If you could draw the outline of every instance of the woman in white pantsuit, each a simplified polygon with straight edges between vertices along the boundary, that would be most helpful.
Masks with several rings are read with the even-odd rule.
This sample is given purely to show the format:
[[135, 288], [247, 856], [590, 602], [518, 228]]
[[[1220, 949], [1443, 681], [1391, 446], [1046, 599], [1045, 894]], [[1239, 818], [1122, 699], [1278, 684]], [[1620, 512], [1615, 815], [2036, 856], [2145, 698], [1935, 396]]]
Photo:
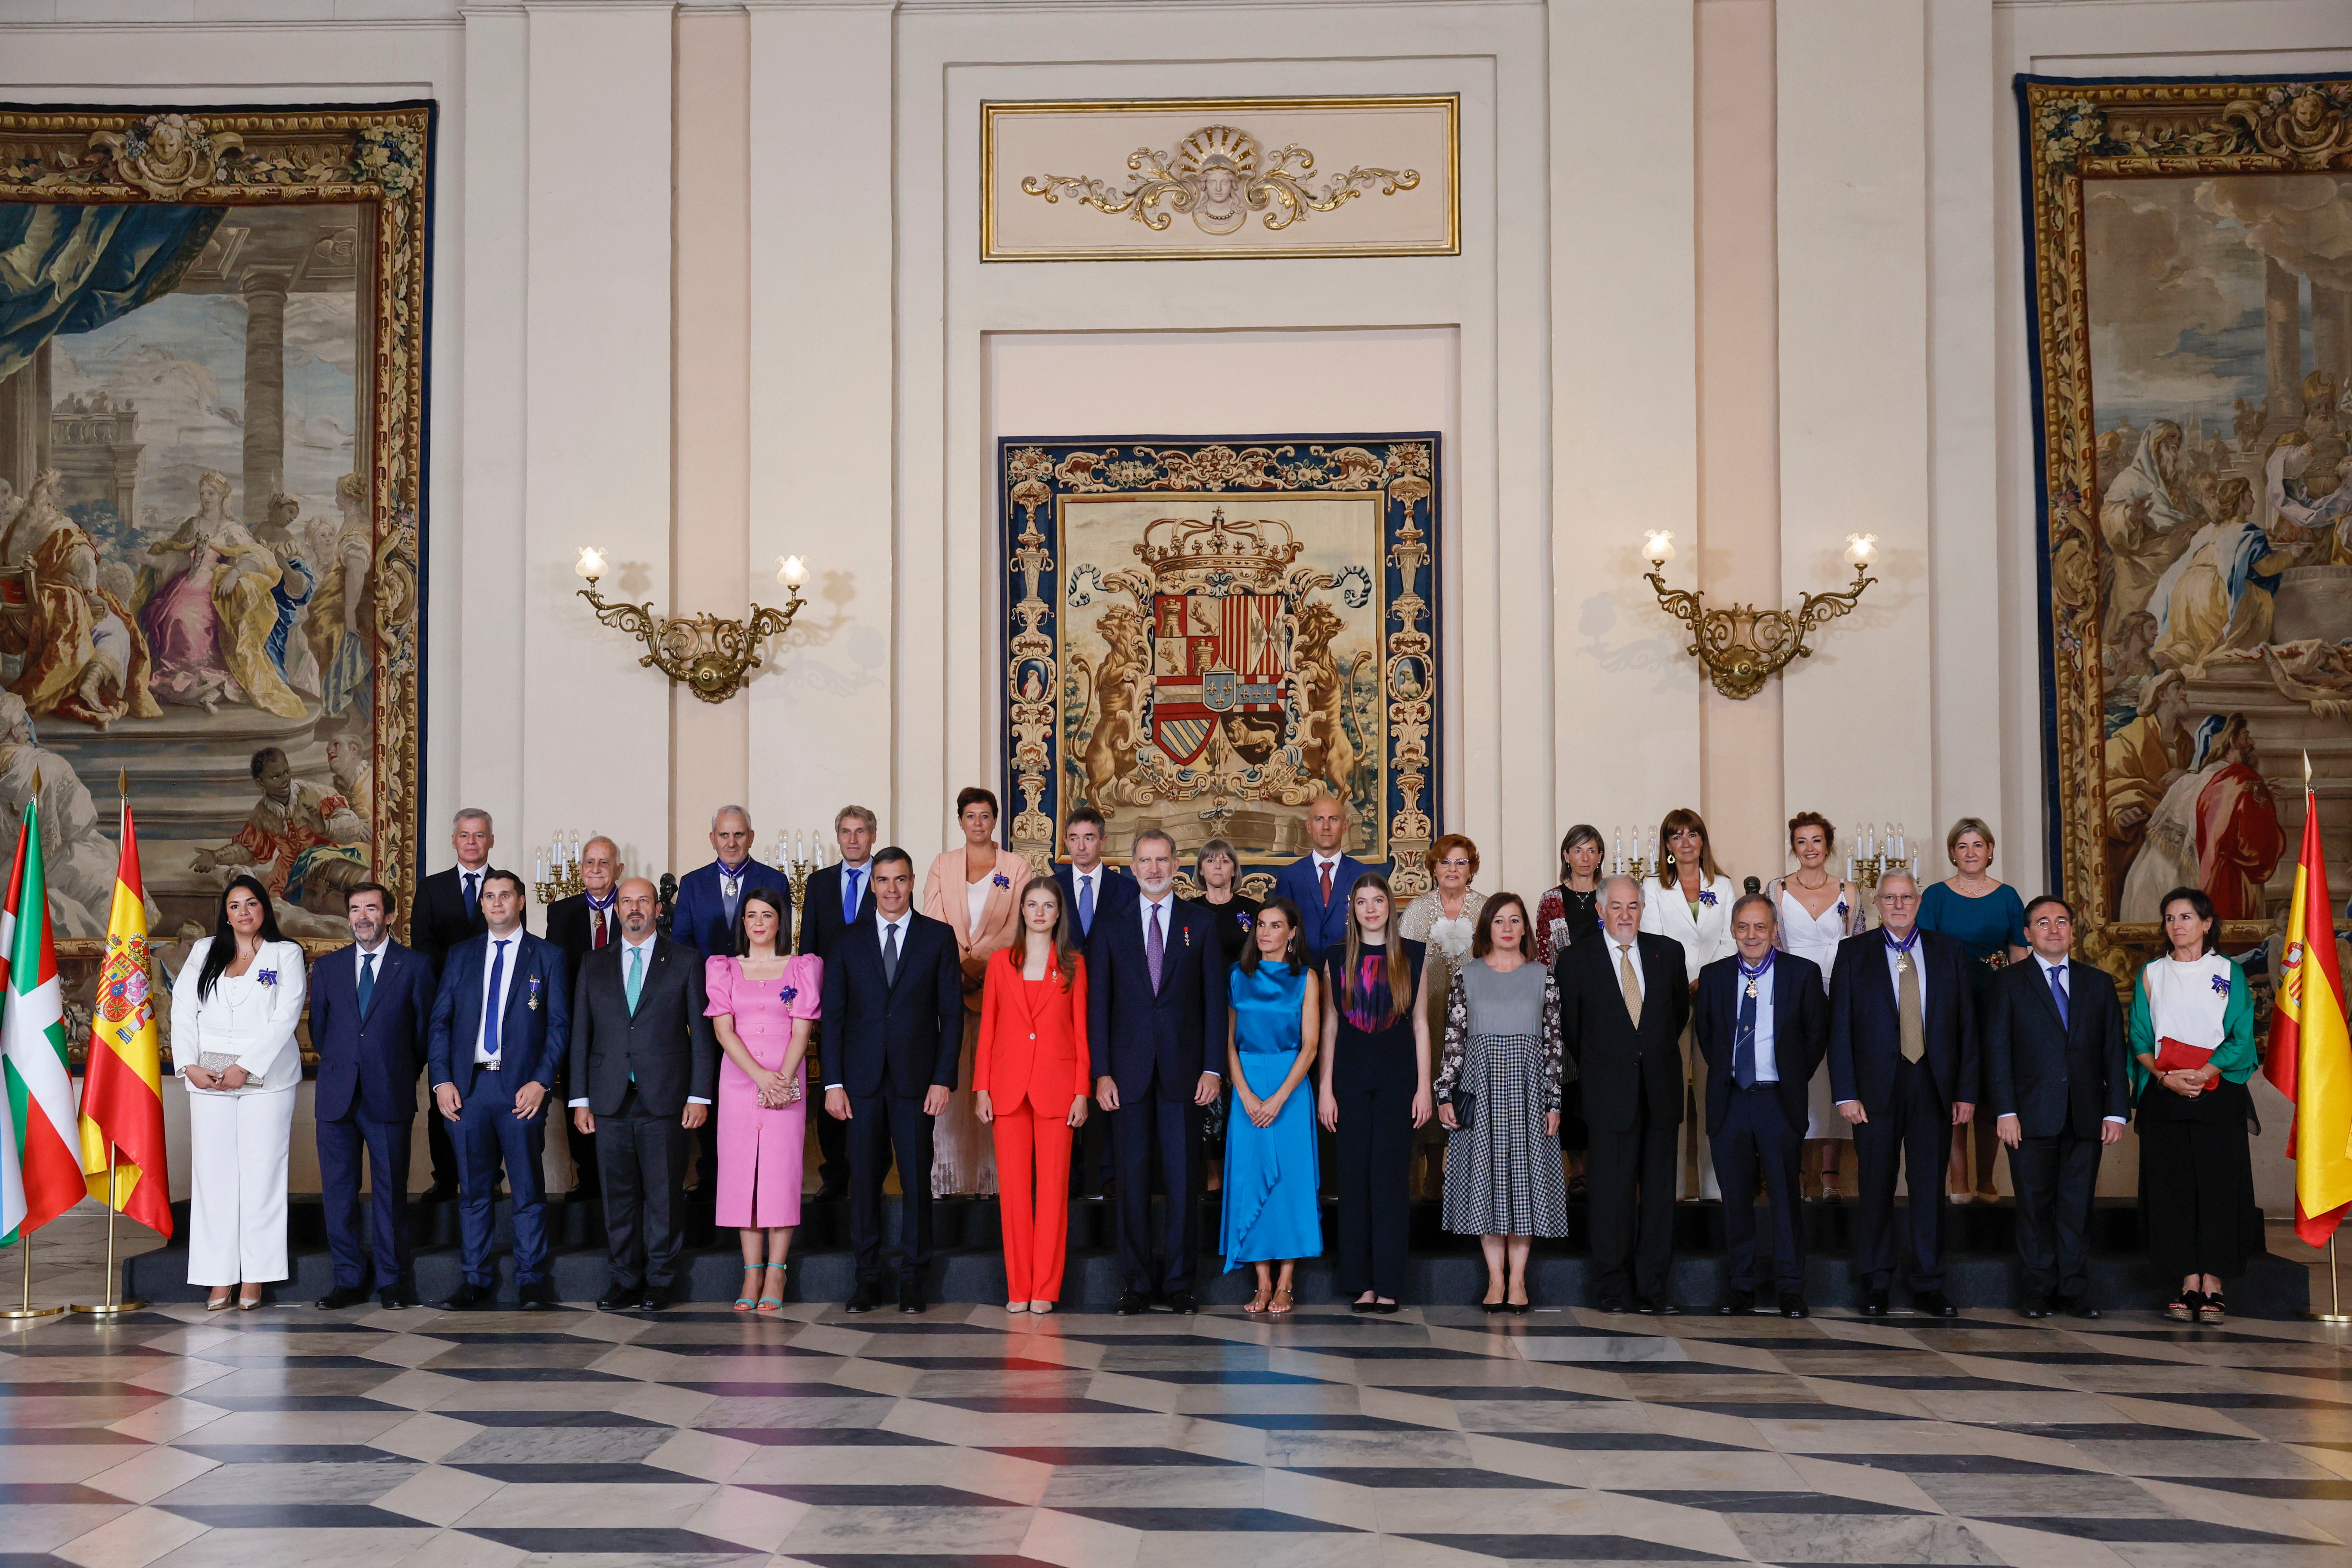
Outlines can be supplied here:
[[175, 1068], [189, 1090], [191, 1173], [190, 1283], [209, 1286], [208, 1310], [236, 1305], [248, 1310], [262, 1305], [262, 1285], [288, 1278], [287, 1209], [290, 1131], [301, 1071], [296, 1031], [305, 1005], [306, 974], [299, 944], [282, 939], [266, 888], [251, 876], [239, 875], [226, 889], [214, 935], [195, 942], [173, 986], [172, 1026]]
[[[1695, 994], [1702, 969], [1737, 951], [1730, 936], [1730, 911], [1735, 900], [1734, 885], [1715, 862], [1706, 825], [1696, 810], [1679, 808], [1666, 813], [1659, 829], [1660, 865], [1645, 888], [1640, 930], [1675, 939], [1684, 951], [1686, 974]], [[1681, 1039], [1686, 1089], [1682, 1129], [1683, 1158], [1678, 1168], [1678, 1194], [1685, 1201], [1719, 1197], [1704, 1118], [1704, 1060], [1697, 1058], [1691, 1026], [1686, 1026]]]

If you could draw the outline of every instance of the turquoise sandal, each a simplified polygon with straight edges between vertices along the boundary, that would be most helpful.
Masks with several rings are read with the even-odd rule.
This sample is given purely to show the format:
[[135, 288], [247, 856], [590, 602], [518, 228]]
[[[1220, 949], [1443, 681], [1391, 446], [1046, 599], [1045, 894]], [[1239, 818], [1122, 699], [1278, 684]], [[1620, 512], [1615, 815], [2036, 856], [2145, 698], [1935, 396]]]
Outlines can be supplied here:
[[[754, 1310], [754, 1299], [749, 1296], [738, 1296], [733, 1304], [733, 1310], [739, 1312], [747, 1312]], [[767, 1266], [763, 1264], [743, 1265], [745, 1272], [753, 1272], [763, 1270]]]
[[[782, 1285], [778, 1296], [763, 1296], [759, 1299], [756, 1310], [761, 1312], [771, 1313], [780, 1310], [783, 1303], [781, 1294]], [[772, 1263], [763, 1266], [782, 1275], [785, 1275], [787, 1266], [781, 1263]]]

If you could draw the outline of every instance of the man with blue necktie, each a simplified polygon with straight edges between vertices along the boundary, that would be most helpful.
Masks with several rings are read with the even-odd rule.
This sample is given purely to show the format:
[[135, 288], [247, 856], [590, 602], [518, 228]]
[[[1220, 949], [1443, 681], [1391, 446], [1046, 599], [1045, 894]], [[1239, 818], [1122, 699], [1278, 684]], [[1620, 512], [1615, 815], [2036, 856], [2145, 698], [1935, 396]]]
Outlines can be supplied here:
[[1063, 829], [1068, 861], [1054, 866], [1054, 874], [1063, 891], [1065, 907], [1072, 911], [1076, 928], [1071, 935], [1081, 949], [1090, 940], [1094, 924], [1103, 914], [1114, 912], [1135, 896], [1135, 880], [1102, 860], [1101, 851], [1106, 837], [1106, 821], [1099, 810], [1087, 804], [1072, 809]]
[[524, 884], [514, 872], [492, 869], [481, 878], [480, 905], [487, 929], [449, 953], [434, 1008], [428, 1068], [439, 1115], [452, 1125], [459, 1161], [464, 1282], [442, 1306], [446, 1310], [478, 1310], [494, 1300], [493, 1247], [498, 1177], [502, 1164], [511, 1195], [517, 1279], [524, 1310], [552, 1310], [561, 1305], [545, 1273], [547, 1250], [541, 1166], [547, 1100], [570, 1037], [569, 979], [561, 950], [523, 930]]
[[1349, 826], [1346, 808], [1337, 797], [1326, 793], [1309, 804], [1306, 823], [1313, 852], [1277, 870], [1274, 895], [1290, 899], [1304, 913], [1304, 942], [1311, 963], [1319, 969], [1327, 950], [1345, 946], [1349, 919], [1349, 894], [1355, 881], [1370, 868], [1344, 851]]
[[[1729, 923], [1737, 952], [1703, 967], [1694, 1001], [1695, 1036], [1707, 1067], [1703, 1099], [1716, 1170], [1720, 1179], [1733, 1280], [1722, 1314], [1741, 1316], [1753, 1311], [1768, 1268], [1777, 1288], [1779, 1311], [1787, 1318], [1805, 1318], [1800, 1169], [1808, 1110], [1808, 1086], [1824, 1049], [1827, 1004], [1819, 967], [1801, 955], [1775, 950], [1777, 915], [1770, 900], [1753, 892], [1736, 900]], [[1759, 1262], [1754, 1203], [1759, 1170], [1770, 1202], [1773, 1235], [1770, 1258]]]
[[[752, 858], [753, 828], [746, 808], [730, 804], [714, 812], [709, 839], [716, 857], [713, 862], [687, 874], [679, 882], [670, 926], [671, 938], [696, 949], [705, 957], [736, 952], [733, 928], [744, 893], [760, 889], [776, 890], [789, 905], [792, 894], [790, 877]], [[782, 912], [788, 924], [792, 914], [788, 906]]]
[[[843, 931], [873, 916], [872, 857], [877, 841], [878, 820], [873, 810], [852, 804], [837, 812], [835, 824], [839, 862], [812, 871], [803, 889], [796, 952], [815, 956], [830, 965]], [[841, 1196], [850, 1177], [848, 1131], [845, 1121], [821, 1113], [810, 1116], [820, 1149], [820, 1200]], [[814, 1026], [809, 1059], [813, 1080], [822, 1083], [828, 1063], [825, 1022], [820, 1018]]]

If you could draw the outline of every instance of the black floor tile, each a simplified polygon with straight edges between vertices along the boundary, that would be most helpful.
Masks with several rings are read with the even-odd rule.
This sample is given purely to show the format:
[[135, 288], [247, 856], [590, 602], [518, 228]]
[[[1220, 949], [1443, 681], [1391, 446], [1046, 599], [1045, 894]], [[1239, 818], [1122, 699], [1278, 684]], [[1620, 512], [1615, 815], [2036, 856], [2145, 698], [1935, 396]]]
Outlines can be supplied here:
[[2081, 1470], [2057, 1465], [1979, 1454], [1899, 1453], [1847, 1454], [1808, 1452], [1805, 1458], [1908, 1474], [1953, 1474], [2039, 1476], [2080, 1474]]
[[1650, 1561], [1681, 1562], [1738, 1561], [1696, 1549], [1617, 1535], [1454, 1534], [1415, 1534], [1405, 1538], [1507, 1561], [1611, 1562]]
[[1416, 1467], [1340, 1466], [1315, 1467], [1292, 1465], [1278, 1467], [1291, 1472], [1378, 1489], [1567, 1489], [1564, 1484], [1467, 1467], [1431, 1466]]
[[740, 1489], [760, 1492], [811, 1506], [833, 1508], [852, 1507], [961, 1508], [1027, 1506], [1008, 1500], [941, 1485], [832, 1483], [735, 1483]]
[[2178, 1518], [2078, 1518], [2042, 1516], [2013, 1518], [1985, 1516], [1986, 1522], [2053, 1532], [2102, 1542], [2231, 1545], [2302, 1545], [2325, 1547], [2327, 1543], [2299, 1537]]
[[937, 1439], [876, 1428], [834, 1427], [707, 1427], [698, 1429], [760, 1446], [895, 1447], [945, 1447]]
[[657, 1528], [495, 1528], [467, 1525], [462, 1532], [535, 1554], [622, 1553], [676, 1558], [706, 1555], [736, 1556], [764, 1561], [771, 1554], [686, 1530]]
[[1054, 1510], [1140, 1531], [1255, 1533], [1272, 1532], [1337, 1533], [1361, 1532], [1361, 1527], [1328, 1522], [1273, 1510], [1243, 1508], [1187, 1508], [1163, 1507], [1058, 1507]]
[[986, 1451], [1063, 1468], [1162, 1466], [1167, 1467], [1231, 1467], [1244, 1465], [1244, 1461], [1163, 1447], [993, 1447]]
[[177, 1516], [215, 1529], [288, 1529], [309, 1530], [359, 1529], [411, 1529], [430, 1531], [436, 1528], [422, 1520], [364, 1504], [307, 1502], [270, 1503], [207, 1502], [204, 1503], [160, 1502], [153, 1505]]
[[1785, 1513], [1816, 1515], [1910, 1515], [1923, 1511], [1874, 1501], [1835, 1495], [1800, 1491], [1629, 1489], [1622, 1494], [1720, 1513], [1747, 1514]]

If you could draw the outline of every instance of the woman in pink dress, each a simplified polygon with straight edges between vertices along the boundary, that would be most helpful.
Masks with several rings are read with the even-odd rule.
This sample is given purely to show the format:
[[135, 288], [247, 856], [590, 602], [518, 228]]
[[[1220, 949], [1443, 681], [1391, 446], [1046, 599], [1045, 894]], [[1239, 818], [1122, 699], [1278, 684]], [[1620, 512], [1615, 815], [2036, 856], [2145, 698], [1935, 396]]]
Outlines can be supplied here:
[[772, 889], [755, 888], [745, 894], [736, 925], [739, 956], [713, 955], [706, 963], [707, 1009], [724, 1055], [718, 1092], [716, 1225], [739, 1226], [746, 1279], [734, 1310], [775, 1312], [782, 1306], [790, 1238], [801, 1217], [807, 1095], [806, 1055], [821, 998], [822, 961], [814, 955], [784, 956], [785, 895]]

